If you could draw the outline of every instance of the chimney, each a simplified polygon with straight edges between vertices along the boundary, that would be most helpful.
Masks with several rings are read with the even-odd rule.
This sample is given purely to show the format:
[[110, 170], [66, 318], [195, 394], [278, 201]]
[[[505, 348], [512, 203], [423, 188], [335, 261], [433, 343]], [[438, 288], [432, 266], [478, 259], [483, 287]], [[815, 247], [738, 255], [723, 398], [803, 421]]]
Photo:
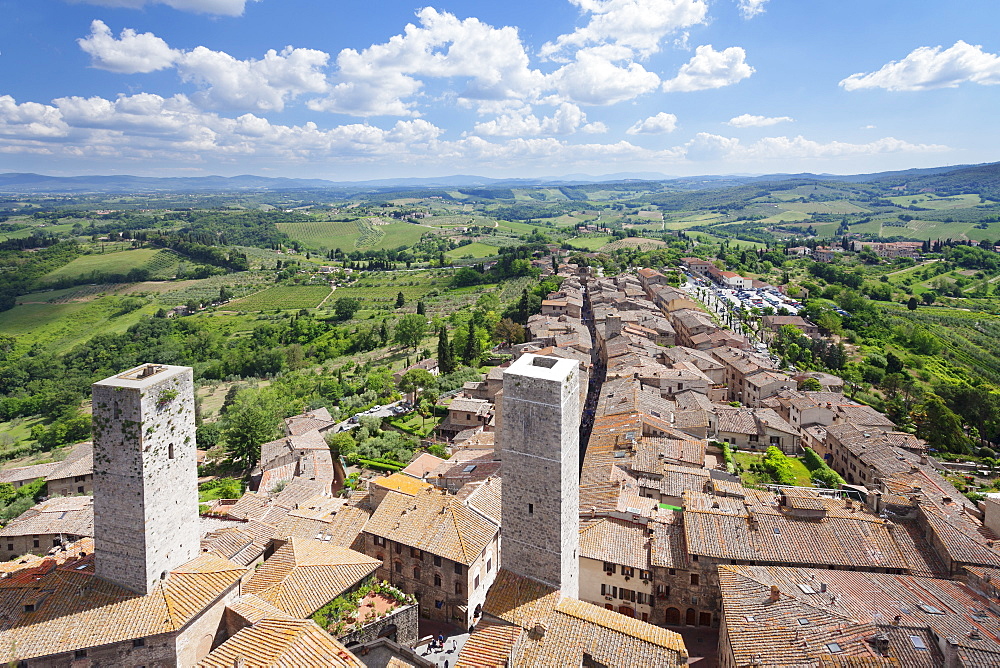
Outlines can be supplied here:
[[772, 585], [770, 589], [770, 602], [778, 602], [780, 599], [780, 591], [777, 585]]

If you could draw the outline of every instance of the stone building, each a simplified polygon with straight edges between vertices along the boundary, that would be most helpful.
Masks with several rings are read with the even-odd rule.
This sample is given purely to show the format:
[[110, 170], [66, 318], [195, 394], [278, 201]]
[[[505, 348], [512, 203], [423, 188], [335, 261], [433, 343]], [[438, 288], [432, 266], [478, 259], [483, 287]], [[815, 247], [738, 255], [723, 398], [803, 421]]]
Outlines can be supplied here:
[[579, 424], [581, 419], [578, 364], [571, 360], [525, 354], [507, 369], [504, 376], [502, 411], [504, 418], [498, 440], [504, 469], [502, 517], [505, 565], [513, 572], [561, 590], [564, 596], [576, 598], [579, 590]]
[[94, 473], [94, 536], [99, 549], [96, 559], [96, 575], [140, 594], [146, 594], [173, 569], [195, 558], [200, 552], [193, 379], [192, 368], [166, 365], [145, 364], [95, 383], [93, 387]]
[[580, 599], [633, 618], [650, 621], [653, 614], [654, 599], [648, 533], [645, 525], [614, 518], [602, 518], [583, 527], [580, 536], [580, 568], [581, 572]]
[[53, 498], [38, 504], [11, 521], [0, 531], [0, 560], [9, 560], [25, 554], [44, 555], [51, 550], [85, 537], [93, 537], [93, 499], [88, 496], [76, 496], [65, 498]]
[[46, 478], [47, 492], [49, 496], [71, 496], [79, 494], [89, 495], [93, 493], [93, 444], [88, 442], [77, 445], [65, 460], [59, 464]]
[[381, 563], [376, 575], [418, 598], [421, 617], [454, 623], [466, 629], [481, 612], [486, 593], [499, 569], [499, 525], [487, 516], [448, 493], [411, 479], [423, 487], [411, 494], [395, 491], [385, 493], [364, 529], [359, 549]]

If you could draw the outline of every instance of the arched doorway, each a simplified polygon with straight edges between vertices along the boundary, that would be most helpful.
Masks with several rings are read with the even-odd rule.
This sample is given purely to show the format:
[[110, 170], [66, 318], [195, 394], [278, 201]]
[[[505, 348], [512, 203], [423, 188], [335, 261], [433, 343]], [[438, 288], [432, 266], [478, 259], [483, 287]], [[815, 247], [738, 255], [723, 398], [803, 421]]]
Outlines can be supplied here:
[[711, 613], [707, 612], [699, 612], [699, 617], [698, 626], [712, 626], [712, 617]]
[[689, 626], [694, 626], [696, 622], [696, 611], [692, 608], [688, 608], [686, 612], [685, 619], [685, 624]]
[[627, 606], [619, 606], [619, 613], [628, 617], [634, 618], [634, 610]]
[[671, 625], [680, 625], [680, 613], [679, 609], [673, 607], [669, 607], [666, 611], [666, 624]]

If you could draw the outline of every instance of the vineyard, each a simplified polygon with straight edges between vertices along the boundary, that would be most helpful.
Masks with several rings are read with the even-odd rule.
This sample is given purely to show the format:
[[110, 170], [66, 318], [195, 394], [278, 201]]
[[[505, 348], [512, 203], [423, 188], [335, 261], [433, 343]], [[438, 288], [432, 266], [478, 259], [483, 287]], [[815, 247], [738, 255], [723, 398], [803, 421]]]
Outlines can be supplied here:
[[272, 275], [253, 272], [240, 272], [240, 273], [216, 276], [200, 280], [194, 283], [184, 282], [180, 288], [164, 294], [158, 298], [159, 303], [169, 306], [173, 306], [186, 303], [193, 300], [202, 303], [209, 303], [218, 298], [221, 288], [225, 287], [235, 298], [240, 298], [264, 287], [267, 282], [273, 281]]
[[141, 249], [109, 253], [86, 255], [76, 258], [67, 264], [52, 271], [44, 277], [44, 281], [53, 282], [65, 279], [74, 280], [84, 278], [89, 275], [114, 274], [125, 274], [134, 269], [144, 269], [150, 272], [150, 278], [172, 278], [176, 273], [177, 267], [185, 260], [173, 250]]
[[330, 294], [330, 288], [322, 285], [282, 285], [270, 287], [241, 299], [234, 300], [227, 306], [231, 309], [246, 311], [285, 310], [292, 309], [315, 308]]
[[356, 243], [371, 226], [360, 221], [329, 222], [279, 223], [276, 227], [291, 238], [313, 248], [322, 249], [329, 249], [340, 248], [345, 251], [353, 249]]
[[941, 377], [954, 376], [954, 370], [950, 374], [947, 368], [950, 364], [964, 370], [971, 376], [979, 375], [994, 383], [1000, 384], [1000, 318], [986, 314], [942, 308], [921, 308], [916, 311], [910, 311], [900, 308], [892, 308], [889, 312], [894, 324], [905, 321], [919, 325], [935, 337], [944, 346], [940, 354], [924, 362], [926, 369]]

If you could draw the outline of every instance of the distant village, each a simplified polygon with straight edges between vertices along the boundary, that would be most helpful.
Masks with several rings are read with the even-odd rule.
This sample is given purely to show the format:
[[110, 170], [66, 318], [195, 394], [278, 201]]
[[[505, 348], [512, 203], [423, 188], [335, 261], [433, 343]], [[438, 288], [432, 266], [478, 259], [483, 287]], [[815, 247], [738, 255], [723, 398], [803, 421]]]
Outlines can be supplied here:
[[[999, 666], [1000, 653], [1000, 499], [973, 504], [947, 481], [924, 443], [870, 407], [843, 396], [844, 381], [830, 374], [783, 371], [763, 346], [721, 325], [690, 292], [654, 269], [607, 278], [591, 267], [563, 264], [555, 268], [563, 283], [527, 322], [528, 342], [511, 347], [511, 359], [451, 397], [437, 434], [448, 442], [449, 459], [419, 453], [402, 471], [363, 479], [357, 489], [345, 489], [342, 464], [333, 459], [325, 437], [340, 428], [325, 408], [285, 419], [285, 436], [262, 446], [250, 491], [199, 509], [192, 370], [152, 362], [94, 384], [94, 441], [77, 446], [63, 462], [1, 471], [0, 481], [19, 486], [45, 478], [50, 497], [0, 529], [0, 596], [4, 596], [0, 660], [22, 666], [445, 666], [452, 668], [519, 666], [683, 666], [695, 656], [688, 642], [703, 628], [719, 637], [698, 665], [784, 667]], [[779, 485], [745, 486], [726, 461], [731, 450], [763, 452], [771, 447], [793, 456], [809, 448], [846, 482], [838, 488]], [[685, 258], [683, 271], [729, 289], [763, 288], [696, 258]], [[766, 327], [792, 326], [816, 337], [815, 325], [796, 315], [775, 315]], [[920, 253], [920, 245], [867, 244], [881, 258]], [[788, 251], [820, 257], [830, 249], [802, 247]], [[436, 374], [435, 360], [422, 360], [417, 367]]]

